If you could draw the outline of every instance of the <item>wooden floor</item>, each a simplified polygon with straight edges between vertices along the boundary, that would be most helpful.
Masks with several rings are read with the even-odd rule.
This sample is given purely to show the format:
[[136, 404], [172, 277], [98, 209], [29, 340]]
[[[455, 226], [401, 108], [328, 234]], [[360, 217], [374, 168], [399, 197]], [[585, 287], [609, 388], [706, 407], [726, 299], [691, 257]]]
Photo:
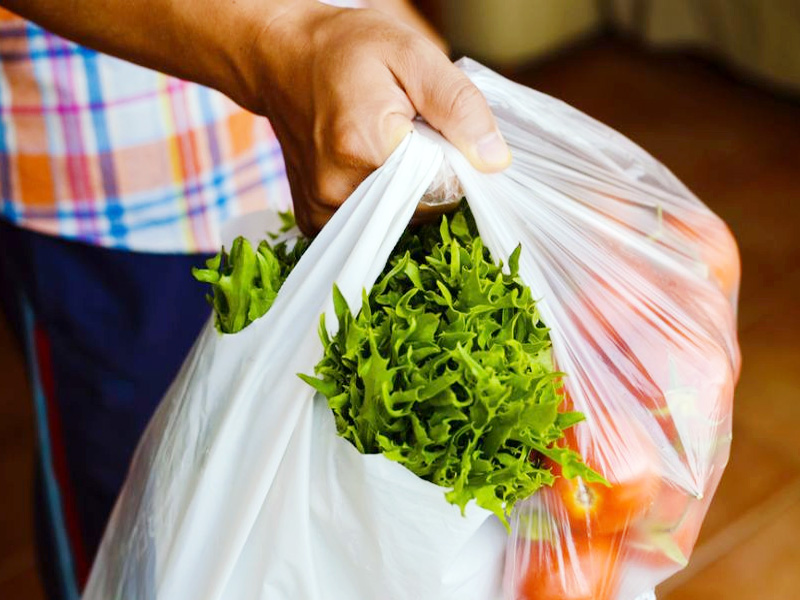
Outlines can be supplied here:
[[[736, 396], [732, 458], [688, 569], [660, 587], [660, 598], [672, 600], [793, 600], [800, 599], [800, 341], [800, 110], [800, 103], [782, 100], [743, 84], [700, 61], [682, 57], [649, 55], [623, 43], [605, 40], [594, 43], [517, 74], [518, 80], [561, 98], [628, 135], [659, 158], [731, 225], [741, 247], [744, 274], [739, 324], [745, 366]], [[8, 331], [0, 323], [0, 554], [0, 599], [41, 599], [34, 568], [31, 515], [33, 424], [21, 357], [11, 343]]]

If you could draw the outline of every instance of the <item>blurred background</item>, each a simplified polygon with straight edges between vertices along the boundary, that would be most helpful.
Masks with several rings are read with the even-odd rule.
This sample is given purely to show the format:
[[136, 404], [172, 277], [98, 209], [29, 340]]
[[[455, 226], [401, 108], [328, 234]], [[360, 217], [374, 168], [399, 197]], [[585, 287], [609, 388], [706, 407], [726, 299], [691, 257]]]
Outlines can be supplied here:
[[[417, 4], [448, 39], [456, 56], [468, 55], [529, 86], [558, 97], [625, 134], [656, 156], [729, 224], [738, 241], [744, 266], [738, 325], [745, 366], [736, 393], [732, 457], [688, 568], [661, 586], [658, 597], [671, 600], [761, 599], [794, 600], [800, 598], [800, 421], [800, 233], [800, 0], [460, 0], [417, 0]], [[35, 569], [32, 508], [34, 423], [21, 350], [15, 345], [5, 323], [0, 323], [0, 599], [42, 599]]]

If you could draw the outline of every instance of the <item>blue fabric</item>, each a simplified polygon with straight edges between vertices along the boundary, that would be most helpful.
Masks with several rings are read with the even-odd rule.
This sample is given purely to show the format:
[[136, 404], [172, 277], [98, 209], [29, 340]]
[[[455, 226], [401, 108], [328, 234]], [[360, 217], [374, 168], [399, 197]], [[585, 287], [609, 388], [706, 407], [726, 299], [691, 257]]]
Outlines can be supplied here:
[[[0, 284], [4, 307], [16, 331], [23, 332], [19, 299], [29, 306], [35, 327], [41, 331], [49, 342], [54, 392], [64, 447], [51, 450], [64, 452], [84, 546], [90, 558], [94, 554], [140, 435], [210, 313], [202, 285], [193, 280], [190, 270], [208, 258], [203, 255], [172, 255], [125, 252], [65, 240], [23, 230], [0, 220]], [[45, 571], [52, 567], [53, 548], [41, 549]], [[43, 519], [38, 524], [46, 530], [55, 526]], [[38, 535], [46, 543], [47, 535]]]

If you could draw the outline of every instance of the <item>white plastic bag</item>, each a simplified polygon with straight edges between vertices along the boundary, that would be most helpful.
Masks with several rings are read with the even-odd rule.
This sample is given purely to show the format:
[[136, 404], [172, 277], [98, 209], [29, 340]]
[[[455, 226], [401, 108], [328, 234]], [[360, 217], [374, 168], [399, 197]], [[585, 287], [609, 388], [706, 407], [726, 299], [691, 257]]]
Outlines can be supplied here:
[[[608, 479], [631, 465], [643, 449], [614, 428], [617, 414], [633, 420], [653, 447], [659, 483], [701, 500], [703, 513], [727, 459], [733, 382], [739, 367], [734, 321], [738, 274], [722, 270], [714, 252], [737, 252], [723, 225], [660, 164], [628, 140], [563, 103], [510, 82], [467, 59], [459, 64], [487, 97], [514, 155], [514, 164], [502, 174], [479, 174], [440, 136], [422, 124], [385, 163], [358, 188], [318, 236], [285, 283], [269, 313], [236, 335], [221, 336], [209, 322], [146, 431], [105, 535], [84, 596], [88, 600], [116, 598], [216, 600], [252, 599], [330, 600], [515, 598], [524, 597], [527, 573], [537, 558], [555, 556], [562, 569], [578, 534], [599, 541], [600, 533], [574, 531], [556, 499], [533, 499], [517, 513], [512, 537], [490, 512], [470, 504], [465, 517], [444, 499], [444, 491], [379, 455], [362, 455], [336, 434], [330, 409], [296, 373], [311, 373], [323, 352], [316, 330], [320, 313], [332, 313], [331, 288], [336, 282], [351, 308], [359, 306], [361, 290], [372, 286], [420, 200], [440, 173], [453, 173], [464, 192], [484, 241], [495, 258], [504, 259], [521, 242], [520, 274], [532, 290], [551, 335], [557, 367], [565, 373], [569, 403], [588, 417], [576, 430], [576, 445]], [[629, 599], [651, 588], [675, 569], [628, 565], [626, 528], [613, 555], [615, 580], [603, 586], [604, 597]], [[711, 249], [694, 235], [698, 228], [719, 236], [729, 247]], [[548, 523], [549, 538], [531, 534], [531, 516]]]

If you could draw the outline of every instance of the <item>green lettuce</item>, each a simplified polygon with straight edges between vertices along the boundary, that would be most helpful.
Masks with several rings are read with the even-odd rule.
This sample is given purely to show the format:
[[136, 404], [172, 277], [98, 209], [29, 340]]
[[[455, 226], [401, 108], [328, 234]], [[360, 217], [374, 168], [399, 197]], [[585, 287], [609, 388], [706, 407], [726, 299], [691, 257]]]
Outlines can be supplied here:
[[[466, 205], [448, 219], [444, 216], [439, 224], [409, 229], [404, 233], [376, 284], [363, 296], [360, 310], [354, 316], [338, 289], [333, 290], [338, 332], [330, 336], [323, 315], [319, 329], [325, 352], [313, 375], [299, 375], [326, 398], [333, 412], [338, 433], [363, 453], [382, 453], [424, 479], [447, 488], [446, 499], [463, 510], [471, 500], [496, 514], [507, 527], [507, 517], [514, 504], [555, 481], [550, 461], [561, 463], [564, 474], [598, 482], [603, 480], [582, 462], [578, 454], [559, 443], [566, 429], [584, 418], [579, 413], [563, 411], [562, 374], [554, 370], [549, 331], [541, 320], [531, 292], [518, 276], [519, 247], [509, 258], [507, 273], [494, 261], [482, 243]], [[283, 282], [309, 243], [304, 240], [292, 247], [263, 241], [255, 251], [245, 240], [236, 239], [229, 256], [224, 251], [194, 275], [213, 286], [209, 300], [215, 308], [218, 329], [229, 334], [238, 331], [267, 311]]]
[[[255, 251], [247, 239], [238, 236], [233, 243], [229, 254], [223, 246], [222, 251], [206, 262], [206, 268], [192, 268], [192, 274], [197, 280], [211, 285], [212, 293], [205, 295], [214, 310], [216, 328], [223, 333], [236, 333], [266, 313], [272, 305], [281, 286], [310, 244], [310, 240], [300, 237], [292, 242], [287, 241], [271, 244], [266, 240], [261, 241]], [[285, 232], [294, 227], [293, 213], [279, 213], [282, 223], [281, 232]], [[273, 234], [267, 234], [272, 238], [278, 237]]]
[[382, 453], [424, 479], [449, 489], [446, 499], [463, 510], [470, 500], [495, 513], [503, 522], [514, 504], [554, 481], [553, 473], [538, 456], [556, 457], [574, 475], [599, 480], [571, 450], [556, 447], [565, 429], [583, 419], [579, 413], [559, 411], [563, 401], [561, 374], [554, 370], [548, 329], [541, 320], [530, 290], [518, 277], [519, 246], [509, 258], [508, 273], [492, 260], [466, 210], [461, 208], [449, 223], [445, 216], [439, 227], [429, 226], [405, 232], [380, 278], [363, 300], [359, 312], [353, 315], [337, 288], [333, 292], [338, 331], [330, 337], [323, 316], [319, 332], [326, 352], [314, 370], [318, 377], [300, 376], [326, 397], [334, 414], [338, 432], [363, 453]]

